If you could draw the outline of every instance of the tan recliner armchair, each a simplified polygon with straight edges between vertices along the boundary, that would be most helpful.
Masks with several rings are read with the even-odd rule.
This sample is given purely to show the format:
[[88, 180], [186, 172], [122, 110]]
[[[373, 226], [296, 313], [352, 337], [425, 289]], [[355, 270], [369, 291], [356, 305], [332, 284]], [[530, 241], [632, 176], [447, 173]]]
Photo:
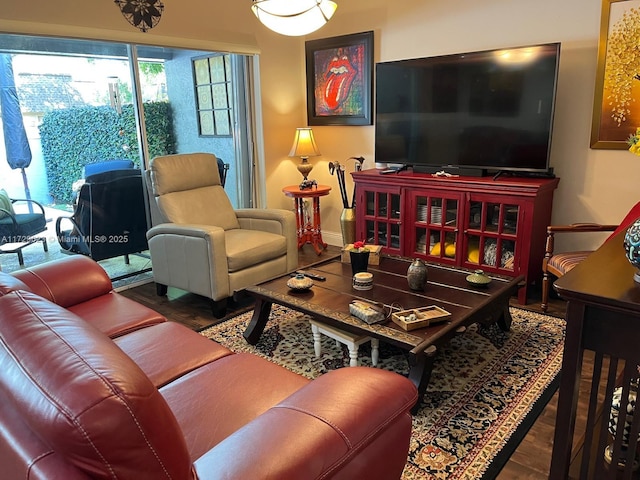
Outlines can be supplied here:
[[295, 214], [291, 211], [276, 209], [240, 209], [234, 210], [221, 184], [215, 155], [206, 153], [194, 153], [156, 157], [150, 163], [147, 175], [151, 197], [155, 200], [156, 213], [162, 222], [154, 225], [147, 233], [149, 248], [158, 295], [166, 295], [168, 285], [213, 299], [213, 315], [219, 318], [225, 315], [227, 299], [246, 287], [297, 269], [298, 259]]

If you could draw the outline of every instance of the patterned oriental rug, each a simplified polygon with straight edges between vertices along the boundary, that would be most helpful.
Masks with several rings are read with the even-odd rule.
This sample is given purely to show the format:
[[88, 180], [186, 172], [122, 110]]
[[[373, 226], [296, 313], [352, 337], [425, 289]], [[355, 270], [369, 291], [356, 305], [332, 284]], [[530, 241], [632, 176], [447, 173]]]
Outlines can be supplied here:
[[[422, 408], [414, 418], [408, 461], [402, 476], [403, 480], [424, 479], [491, 479], [497, 475], [556, 390], [561, 363], [565, 326], [564, 320], [511, 307], [513, 322], [510, 332], [503, 332], [496, 326], [473, 326], [464, 334], [454, 338], [439, 354]], [[253, 313], [245, 313], [200, 332], [205, 336], [225, 345], [233, 351], [254, 353], [309, 378], [314, 378], [332, 369], [348, 367], [349, 359], [346, 347], [336, 345], [335, 341], [323, 335], [322, 358], [315, 359], [311, 329], [307, 316], [274, 304], [266, 329], [256, 347], [247, 344], [242, 334]], [[381, 342], [378, 368], [385, 368], [406, 375], [408, 371], [407, 359], [400, 350]], [[371, 366], [370, 347], [368, 343], [360, 346], [359, 359], [361, 365]]]

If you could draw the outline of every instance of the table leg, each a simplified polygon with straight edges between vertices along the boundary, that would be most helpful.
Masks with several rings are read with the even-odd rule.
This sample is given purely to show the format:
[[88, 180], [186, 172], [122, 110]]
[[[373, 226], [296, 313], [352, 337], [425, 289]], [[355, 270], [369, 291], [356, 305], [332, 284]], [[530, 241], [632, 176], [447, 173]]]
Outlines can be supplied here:
[[572, 456], [572, 450], [581, 375], [583, 356], [583, 332], [584, 322], [577, 320], [585, 318], [585, 305], [570, 301], [567, 305], [566, 317], [567, 323], [559, 389], [554, 436], [549, 478], [551, 480], [559, 480], [568, 478], [570, 464]]
[[296, 198], [295, 202], [296, 224], [297, 228], [298, 248], [300, 249], [306, 243], [305, 232], [304, 207], [304, 203], [302, 198]]
[[321, 334], [317, 326], [313, 324], [311, 326], [312, 330], [312, 334], [314, 343], [314, 347], [315, 357], [317, 358], [321, 358]]
[[425, 351], [417, 355], [409, 355], [409, 359], [410, 367], [408, 377], [418, 389], [418, 400], [415, 406], [411, 409], [412, 414], [416, 414], [420, 407], [430, 379], [434, 364], [437, 349], [433, 345], [428, 347]]
[[249, 344], [255, 345], [262, 334], [270, 315], [272, 303], [258, 298], [255, 302], [255, 306], [252, 318], [243, 335], [246, 340]]
[[379, 359], [379, 340], [375, 338], [371, 338], [371, 349], [372, 365], [376, 367]]
[[321, 231], [320, 203], [319, 197], [313, 197], [313, 225], [311, 234], [312, 236], [312, 244], [314, 249], [318, 255], [321, 254], [322, 250], [326, 249], [328, 245], [323, 241]]
[[512, 323], [512, 317], [510, 313], [508, 302], [503, 308], [503, 312], [497, 321], [498, 326], [504, 331], [509, 331]]

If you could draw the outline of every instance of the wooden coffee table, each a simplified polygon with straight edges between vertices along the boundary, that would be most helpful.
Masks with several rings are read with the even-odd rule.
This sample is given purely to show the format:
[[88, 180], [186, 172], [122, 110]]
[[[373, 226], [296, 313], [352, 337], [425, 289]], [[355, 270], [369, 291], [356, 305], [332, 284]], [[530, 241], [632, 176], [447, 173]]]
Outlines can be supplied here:
[[[273, 302], [309, 315], [321, 322], [341, 330], [371, 337], [396, 346], [408, 352], [409, 370], [408, 378], [417, 386], [421, 400], [426, 390], [438, 349], [456, 335], [463, 333], [471, 324], [478, 323], [487, 324], [497, 322], [504, 331], [510, 328], [509, 300], [523, 283], [523, 275], [515, 278], [490, 275], [493, 281], [484, 287], [471, 287], [465, 279], [472, 271], [443, 265], [428, 264], [428, 283], [423, 293], [409, 290], [406, 275], [411, 260], [391, 257], [382, 257], [379, 265], [369, 266], [369, 270], [374, 276], [374, 286], [370, 291], [353, 290], [351, 266], [335, 259], [313, 265], [307, 271], [327, 277], [325, 281], [314, 280], [314, 286], [309, 290], [300, 292], [289, 289], [286, 284], [291, 276], [285, 275], [245, 289], [256, 300], [255, 309], [251, 320], [244, 333], [245, 339], [251, 344], [257, 343], [267, 323]], [[362, 299], [390, 305], [399, 305], [404, 309], [408, 309], [436, 305], [451, 313], [451, 317], [443, 323], [411, 331], [405, 331], [390, 320], [383, 323], [370, 325], [349, 313], [349, 303], [355, 299]], [[419, 408], [419, 401], [414, 410]]]

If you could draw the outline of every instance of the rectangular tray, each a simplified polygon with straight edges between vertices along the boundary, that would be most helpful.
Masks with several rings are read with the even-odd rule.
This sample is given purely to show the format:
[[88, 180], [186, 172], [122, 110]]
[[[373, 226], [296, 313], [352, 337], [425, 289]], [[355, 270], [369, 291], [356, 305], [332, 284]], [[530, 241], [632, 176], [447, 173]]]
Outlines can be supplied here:
[[[426, 327], [446, 320], [451, 317], [451, 314], [438, 306], [433, 305], [430, 306], [396, 312], [392, 313], [392, 321], [405, 330], [408, 331]], [[415, 320], [409, 320], [409, 315], [415, 315]]]

